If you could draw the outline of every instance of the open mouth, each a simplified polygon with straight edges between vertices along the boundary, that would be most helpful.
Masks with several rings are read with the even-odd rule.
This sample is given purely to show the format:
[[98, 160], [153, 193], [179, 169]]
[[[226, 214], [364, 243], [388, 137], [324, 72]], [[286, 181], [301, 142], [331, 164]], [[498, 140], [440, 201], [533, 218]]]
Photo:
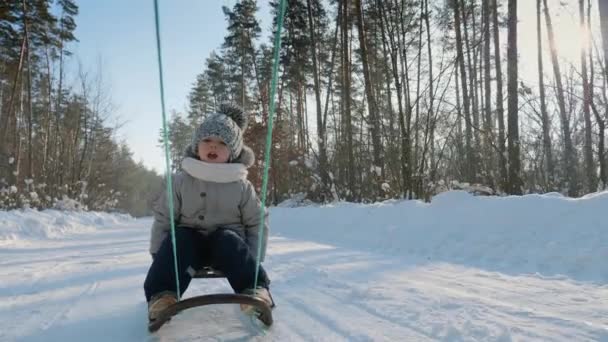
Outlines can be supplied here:
[[212, 152], [207, 154], [207, 158], [210, 160], [214, 160], [218, 158], [218, 155], [215, 153]]

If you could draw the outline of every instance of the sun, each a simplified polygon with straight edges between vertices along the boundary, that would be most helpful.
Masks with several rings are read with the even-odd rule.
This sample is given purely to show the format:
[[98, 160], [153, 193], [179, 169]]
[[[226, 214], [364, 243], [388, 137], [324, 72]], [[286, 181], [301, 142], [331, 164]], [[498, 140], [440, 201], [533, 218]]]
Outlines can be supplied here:
[[579, 21], [575, 23], [569, 22], [563, 22], [554, 26], [554, 34], [559, 56], [568, 63], [576, 64], [580, 64], [581, 50], [583, 48], [588, 49], [590, 40], [587, 28], [581, 29]]
[[[551, 18], [557, 52], [560, 63], [570, 64], [580, 68], [581, 56], [581, 48], [588, 48], [591, 39], [587, 29], [581, 29], [578, 7], [571, 4], [563, 6], [555, 6], [550, 9]], [[536, 15], [536, 10], [533, 2], [531, 0], [529, 3], [525, 3], [520, 14], [518, 41], [519, 41], [520, 49], [524, 62], [529, 63], [536, 64], [536, 53], [538, 46], [537, 38]], [[544, 11], [541, 18], [542, 42], [546, 67], [550, 67], [550, 47], [548, 37], [548, 30], [546, 24]], [[599, 37], [599, 31], [595, 27], [598, 21], [592, 12], [592, 32], [595, 37]]]

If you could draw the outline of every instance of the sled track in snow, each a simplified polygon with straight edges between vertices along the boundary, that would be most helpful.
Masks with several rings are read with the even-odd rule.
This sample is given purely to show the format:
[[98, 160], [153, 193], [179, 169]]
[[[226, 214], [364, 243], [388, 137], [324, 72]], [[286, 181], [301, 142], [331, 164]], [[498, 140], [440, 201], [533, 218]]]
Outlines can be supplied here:
[[85, 287], [85, 289], [78, 294], [75, 298], [67, 303], [62, 305], [62, 308], [58, 310], [59, 312], [54, 315], [52, 319], [43, 323], [41, 327], [42, 330], [46, 330], [50, 328], [58, 321], [67, 317], [71, 310], [81, 301], [84, 296], [91, 295], [96, 291], [99, 285], [98, 281], [91, 284]]

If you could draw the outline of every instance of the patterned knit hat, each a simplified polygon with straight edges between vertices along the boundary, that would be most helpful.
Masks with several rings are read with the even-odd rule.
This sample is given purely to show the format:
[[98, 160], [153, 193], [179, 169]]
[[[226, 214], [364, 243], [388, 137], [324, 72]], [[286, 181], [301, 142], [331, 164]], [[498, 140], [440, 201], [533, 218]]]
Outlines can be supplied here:
[[219, 112], [210, 114], [196, 130], [192, 139], [191, 145], [186, 152], [186, 156], [197, 157], [198, 144], [204, 139], [211, 137], [217, 137], [223, 140], [226, 144], [230, 151], [229, 163], [240, 163], [244, 164], [248, 167], [252, 165], [254, 157], [252, 150], [243, 143], [243, 134], [247, 127], [248, 121], [247, 115], [239, 106], [228, 103], [220, 104]]

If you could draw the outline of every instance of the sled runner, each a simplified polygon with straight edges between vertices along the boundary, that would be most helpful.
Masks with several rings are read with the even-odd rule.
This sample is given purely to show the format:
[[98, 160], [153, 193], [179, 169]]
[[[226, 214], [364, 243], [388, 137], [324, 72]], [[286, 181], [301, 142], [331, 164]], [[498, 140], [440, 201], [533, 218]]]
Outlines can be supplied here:
[[[157, 319], [149, 322], [148, 329], [151, 332], [155, 332], [165, 323], [180, 312], [191, 308], [215, 304], [241, 304], [250, 305], [254, 307], [258, 319], [267, 327], [271, 326], [273, 322], [272, 311], [272, 307], [262, 300], [251, 295], [239, 294], [229, 294], [211, 294], [198, 296], [184, 299], [170, 306], [161, 313]], [[206, 267], [201, 270], [197, 271], [193, 278], [222, 278], [225, 276], [222, 273], [209, 267]]]

